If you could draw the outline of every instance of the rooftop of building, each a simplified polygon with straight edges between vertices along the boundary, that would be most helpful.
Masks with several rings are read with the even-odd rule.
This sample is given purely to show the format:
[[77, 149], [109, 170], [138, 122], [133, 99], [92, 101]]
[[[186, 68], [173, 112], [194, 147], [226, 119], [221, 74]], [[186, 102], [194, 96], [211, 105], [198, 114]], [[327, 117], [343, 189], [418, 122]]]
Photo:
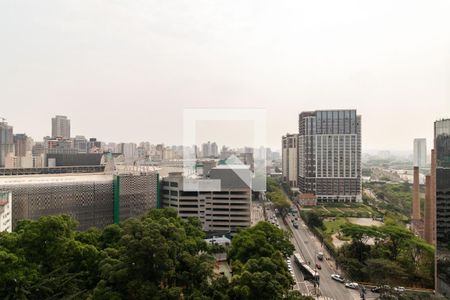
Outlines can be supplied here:
[[103, 172], [106, 166], [103, 165], [85, 166], [64, 166], [54, 167], [32, 168], [0, 168], [0, 177], [5, 176], [33, 175], [56, 174], [61, 174], [84, 173], [96, 173]]
[[239, 164], [230, 165], [226, 164], [222, 164], [224, 165], [219, 165], [211, 169], [239, 169], [243, 170], [248, 169], [249, 171], [250, 167], [249, 165]]
[[69, 183], [92, 182], [105, 182], [110, 181], [114, 178], [112, 174], [99, 173], [71, 173], [67, 174], [48, 174], [26, 175], [4, 176], [0, 176], [0, 185], [28, 185], [39, 184], [62, 183]]
[[7, 186], [15, 185], [38, 184], [65, 183], [99, 182], [105, 182], [112, 181], [115, 175], [119, 175], [123, 176], [127, 175], [138, 176], [143, 175], [154, 174], [157, 172], [145, 172], [127, 171], [123, 170], [109, 173], [102, 172], [92, 173], [74, 173], [52, 174], [36, 174], [22, 175], [4, 176], [0, 176], [0, 185], [9, 185]]
[[183, 181], [184, 189], [193, 184], [199, 190], [206, 190], [210, 189], [214, 190], [225, 189], [246, 189], [251, 187], [252, 181], [251, 172], [248, 165], [219, 165], [219, 166], [212, 168], [209, 174], [210, 176], [205, 178], [196, 174], [192, 174], [186, 177], [183, 172], [179, 171], [175, 172], [169, 172], [168, 176], [164, 177], [164, 180], [171, 181]]
[[[321, 110], [305, 111], [302, 112], [298, 115], [303, 116], [314, 116], [316, 113], [321, 112], [339, 112], [352, 111], [356, 112], [358, 110], [356, 109], [319, 109]], [[360, 116], [359, 114], [358, 116]]]
[[316, 196], [314, 194], [310, 193], [303, 193], [299, 195], [299, 199], [301, 200], [316, 199]]

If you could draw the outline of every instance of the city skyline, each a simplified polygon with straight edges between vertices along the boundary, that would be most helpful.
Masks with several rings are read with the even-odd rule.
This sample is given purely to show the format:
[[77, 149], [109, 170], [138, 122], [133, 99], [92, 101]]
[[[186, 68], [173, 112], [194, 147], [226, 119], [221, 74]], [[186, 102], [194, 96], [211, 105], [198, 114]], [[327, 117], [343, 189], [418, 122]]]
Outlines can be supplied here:
[[[219, 135], [217, 136], [215, 141], [213, 132], [209, 132], [207, 126], [202, 126], [199, 131], [200, 132], [199, 136], [196, 140], [196, 146], [201, 147], [203, 143], [212, 142], [217, 142], [219, 149], [223, 146], [230, 147], [234, 149], [249, 147], [251, 143], [245, 144], [245, 137], [240, 136], [237, 140], [237, 144], [232, 142], [228, 143], [225, 141], [233, 141], [235, 140]], [[156, 141], [153, 139], [144, 139], [132, 140], [128, 139], [120, 140], [109, 140], [93, 135], [89, 134], [89, 132], [80, 132], [72, 130], [71, 139], [75, 139], [79, 137], [83, 137], [87, 139], [95, 137], [102, 142], [107, 144], [110, 143], [118, 144], [123, 143], [133, 143], [137, 145], [150, 142], [153, 145], [162, 144], [166, 146], [184, 146], [181, 140], [177, 143], [169, 143], [165, 141]], [[414, 145], [410, 144], [418, 139], [416, 135], [410, 142], [408, 147], [396, 149], [397, 148], [373, 148], [362, 143], [362, 153], [369, 154], [375, 154], [379, 151], [388, 151], [395, 155], [414, 155]], [[45, 135], [37, 136], [31, 135], [32, 129], [18, 131], [16, 127], [23, 128], [10, 122], [8, 118], [4, 117], [3, 118], [8, 125], [13, 127], [14, 135], [21, 134], [25, 134], [35, 142], [43, 141], [47, 137], [52, 137], [52, 124], [49, 124]], [[243, 124], [252, 123], [248, 121], [238, 121], [237, 124], [231, 124], [227, 127], [227, 121], [220, 121], [212, 127], [215, 131], [223, 125], [224, 129], [236, 128]], [[282, 149], [281, 142], [280, 145], [275, 145], [267, 144], [266, 147], [281, 153]], [[50, 122], [57, 116], [67, 117], [69, 121], [69, 125], [72, 118], [68, 115], [54, 114], [49, 117]], [[298, 128], [297, 131], [286, 131], [279, 136], [282, 136], [289, 134], [298, 134]], [[248, 137], [250, 137], [252, 132], [246, 129], [248, 128], [242, 128]], [[426, 140], [426, 143], [432, 143], [433, 138], [419, 138]], [[439, 118], [432, 121], [434, 122], [446, 118]], [[205, 122], [210, 127], [212, 123]], [[433, 128], [431, 128], [432, 136], [433, 134]], [[94, 128], [90, 128], [88, 131], [92, 130]], [[298, 118], [300, 114], [296, 114]], [[74, 123], [76, 127], [76, 119]], [[362, 135], [364, 138], [364, 130]], [[364, 127], [364, 122], [362, 126]]]
[[133, 1], [115, 0], [71, 1], [44, 0], [36, 1], [0, 1], [0, 249], [0, 299], [259, 299], [263, 300], [450, 299], [450, 0], [403, 0], [237, 1], [211, 0]]
[[355, 108], [364, 116], [363, 149], [409, 150], [414, 137], [424, 137], [432, 141], [432, 127], [428, 125], [450, 112], [449, 70], [450, 21], [448, 17], [449, 1], [379, 2], [375, 5], [371, 1], [310, 3], [291, 1], [274, 6], [268, 2], [254, 1], [243, 3], [193, 3], [189, 5], [150, 2], [138, 4], [116, 2], [103, 5], [88, 3], [81, 4], [47, 1], [36, 3], [5, 2], [0, 5], [0, 34], [4, 45], [0, 51], [2, 115], [20, 131], [37, 138], [48, 134], [47, 120], [55, 114], [69, 115], [74, 121], [72, 132], [87, 132], [104, 140], [153, 140], [170, 144], [181, 144], [183, 108], [257, 107], [267, 109], [268, 144], [280, 148], [279, 136], [296, 132], [295, 122], [300, 111], [340, 108]]

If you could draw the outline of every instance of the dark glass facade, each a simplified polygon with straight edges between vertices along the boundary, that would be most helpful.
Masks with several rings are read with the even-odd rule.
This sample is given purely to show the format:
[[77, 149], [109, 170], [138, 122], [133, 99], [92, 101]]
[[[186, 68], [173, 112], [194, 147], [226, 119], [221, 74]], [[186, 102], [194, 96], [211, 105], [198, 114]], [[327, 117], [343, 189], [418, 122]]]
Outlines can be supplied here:
[[436, 244], [437, 276], [436, 280], [437, 290], [439, 293], [448, 297], [450, 296], [450, 119], [435, 121], [434, 130], [435, 134], [436, 168]]

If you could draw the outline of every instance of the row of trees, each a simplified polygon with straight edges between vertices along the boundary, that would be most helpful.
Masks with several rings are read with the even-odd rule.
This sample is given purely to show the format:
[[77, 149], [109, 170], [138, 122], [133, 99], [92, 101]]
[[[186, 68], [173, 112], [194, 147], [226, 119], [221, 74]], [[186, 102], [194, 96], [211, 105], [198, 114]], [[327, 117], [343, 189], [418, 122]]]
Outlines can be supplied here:
[[290, 208], [292, 204], [291, 202], [283, 191], [280, 187], [280, 183], [278, 182], [274, 179], [268, 176], [267, 181], [267, 191], [266, 195], [268, 199], [272, 202], [274, 208], [278, 209], [281, 215], [284, 216], [288, 213]]
[[228, 299], [313, 299], [308, 297], [302, 297], [299, 293], [291, 291], [294, 282], [287, 268], [284, 257], [292, 255], [294, 247], [290, 241], [288, 233], [266, 222], [261, 222], [253, 227], [242, 231], [233, 238], [232, 247], [229, 253], [232, 264], [233, 274], [234, 274]]
[[130, 219], [119, 225], [110, 225], [103, 230], [93, 229], [83, 232], [76, 231], [77, 222], [67, 216], [54, 216], [44, 217], [36, 221], [21, 221], [14, 233], [0, 233], [0, 298], [6, 299], [180, 299], [182, 295], [187, 298], [196, 297], [209, 287], [209, 281], [212, 275], [214, 261], [208, 252], [198, 220], [184, 221], [177, 217], [176, 212], [172, 210], [155, 210], [140, 219]]
[[403, 285], [407, 286], [414, 285], [419, 287], [434, 288], [434, 248], [423, 240], [417, 237], [409, 230], [402, 225], [398, 225], [394, 223], [388, 223], [380, 227], [371, 226], [371, 227], [347, 223], [340, 228], [340, 234], [351, 240], [336, 251], [336, 250], [328, 240], [329, 237], [323, 234], [324, 227], [321, 217], [313, 211], [302, 211], [301, 215], [305, 222], [316, 234], [320, 235], [330, 252], [336, 256], [336, 260], [341, 269], [351, 278], [356, 281], [371, 282], [377, 284]]
[[316, 228], [322, 230], [324, 229], [324, 226], [323, 221], [320, 215], [316, 212], [312, 210], [308, 211], [303, 210], [303, 211], [300, 212], [300, 215], [305, 222], [308, 227], [312, 228]]
[[434, 280], [434, 248], [402, 226], [390, 224], [379, 227], [374, 226], [370, 227], [351, 224], [347, 224], [341, 227], [341, 232], [352, 239], [351, 243], [345, 245], [340, 248], [338, 252], [337, 262], [344, 271], [354, 280], [383, 284], [414, 285], [421, 287], [432, 288]]
[[191, 299], [303, 299], [300, 295], [289, 292], [293, 282], [287, 270], [283, 257], [292, 253], [293, 247], [285, 233], [272, 225], [263, 222], [236, 235], [230, 250], [230, 256], [233, 268], [233, 276], [230, 282], [226, 277], [215, 277], [213, 272], [215, 261], [211, 254], [218, 249], [207, 245], [198, 219], [181, 220], [173, 209], [154, 209], [140, 219], [131, 218], [118, 225], [110, 225], [102, 230], [94, 229], [83, 232], [76, 231], [77, 222], [67, 216], [48, 216], [35, 221], [21, 221], [13, 233], [0, 233], [0, 299]]
[[378, 199], [382, 200], [383, 202], [379, 204], [379, 207], [388, 211], [395, 212], [408, 216], [410, 215], [412, 202], [412, 189], [409, 183], [406, 182], [402, 183], [391, 183], [387, 184], [383, 183], [366, 183], [365, 186], [373, 190], [376, 195]]

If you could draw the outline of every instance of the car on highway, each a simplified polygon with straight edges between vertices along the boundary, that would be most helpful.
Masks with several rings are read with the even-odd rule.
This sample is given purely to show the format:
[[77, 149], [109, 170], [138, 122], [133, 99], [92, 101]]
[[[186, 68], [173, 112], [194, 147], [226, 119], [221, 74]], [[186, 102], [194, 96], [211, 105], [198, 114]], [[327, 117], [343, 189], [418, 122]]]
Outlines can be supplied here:
[[346, 284], [345, 282], [345, 287], [353, 289], [357, 289], [359, 287], [358, 283], [354, 282], [347, 282]]
[[397, 286], [399, 287], [395, 287], [394, 290], [396, 292], [400, 293], [405, 292], [405, 288], [401, 286]]
[[298, 227], [299, 227], [297, 222], [294, 222], [293, 225], [294, 228], [298, 229]]
[[341, 275], [337, 274], [332, 274], [331, 277], [332, 279], [342, 283], [343, 282], [345, 281], [343, 277]]
[[320, 270], [321, 269], [321, 265], [317, 263], [316, 264], [316, 268]]

